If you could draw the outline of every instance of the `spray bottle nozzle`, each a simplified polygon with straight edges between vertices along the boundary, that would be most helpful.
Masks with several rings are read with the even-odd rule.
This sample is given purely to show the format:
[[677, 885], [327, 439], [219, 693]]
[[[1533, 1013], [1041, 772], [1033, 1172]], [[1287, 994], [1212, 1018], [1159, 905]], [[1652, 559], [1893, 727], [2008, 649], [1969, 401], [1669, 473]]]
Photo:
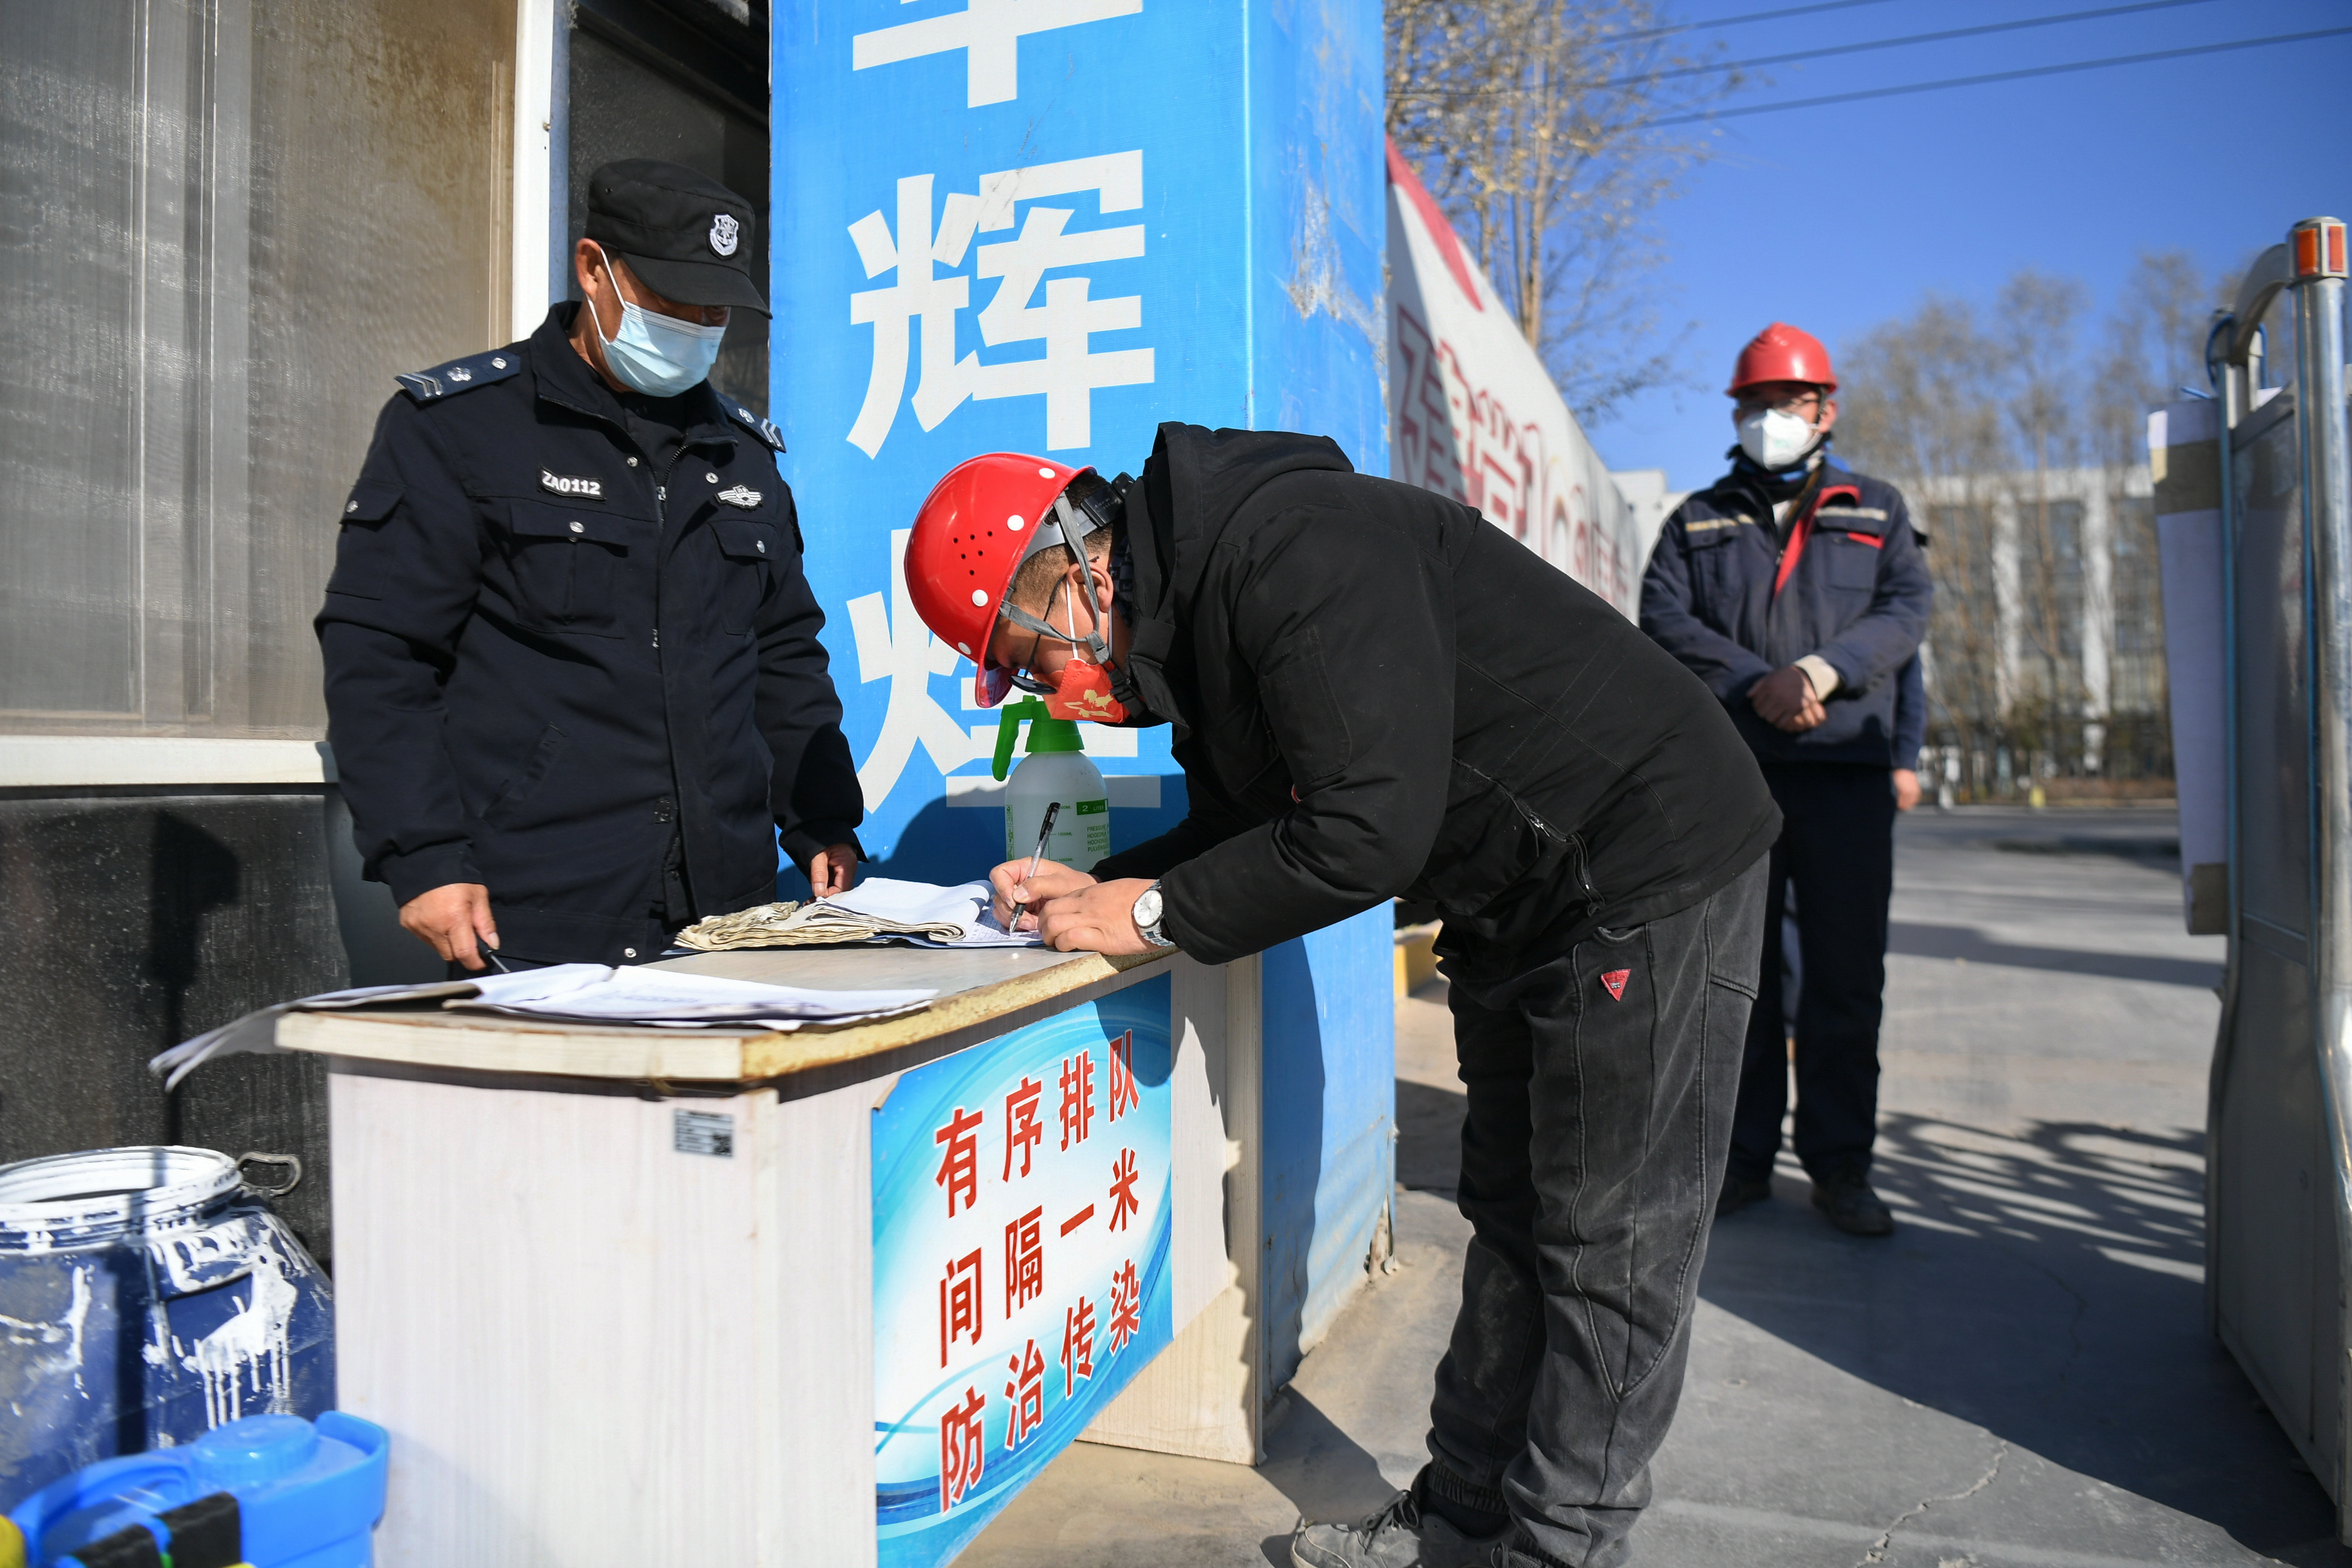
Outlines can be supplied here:
[[1042, 700], [1032, 696], [1004, 705], [1000, 710], [1000, 723], [992, 761], [992, 777], [999, 782], [1006, 779], [1020, 725], [1024, 720], [1043, 719], [1047, 708]]

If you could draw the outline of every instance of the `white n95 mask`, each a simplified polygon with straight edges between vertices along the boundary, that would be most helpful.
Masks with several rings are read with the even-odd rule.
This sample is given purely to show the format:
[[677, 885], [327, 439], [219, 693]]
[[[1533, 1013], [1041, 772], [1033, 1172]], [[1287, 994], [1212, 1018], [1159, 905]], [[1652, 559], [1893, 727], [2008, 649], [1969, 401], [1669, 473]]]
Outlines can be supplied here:
[[1797, 416], [1775, 408], [1753, 412], [1738, 421], [1738, 435], [1740, 447], [1752, 460], [1767, 470], [1779, 471], [1790, 468], [1805, 456], [1818, 437], [1815, 427]]

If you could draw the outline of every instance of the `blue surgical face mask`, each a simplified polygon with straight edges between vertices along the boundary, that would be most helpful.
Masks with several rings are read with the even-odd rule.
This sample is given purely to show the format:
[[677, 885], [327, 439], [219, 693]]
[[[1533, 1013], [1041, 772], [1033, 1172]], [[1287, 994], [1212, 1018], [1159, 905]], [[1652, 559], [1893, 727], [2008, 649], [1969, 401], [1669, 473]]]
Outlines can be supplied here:
[[604, 349], [606, 363], [617, 379], [644, 395], [658, 397], [676, 396], [706, 380], [714, 363], [726, 331], [725, 326], [704, 326], [653, 312], [622, 299], [623, 322], [617, 336], [604, 337], [601, 320], [594, 322]]

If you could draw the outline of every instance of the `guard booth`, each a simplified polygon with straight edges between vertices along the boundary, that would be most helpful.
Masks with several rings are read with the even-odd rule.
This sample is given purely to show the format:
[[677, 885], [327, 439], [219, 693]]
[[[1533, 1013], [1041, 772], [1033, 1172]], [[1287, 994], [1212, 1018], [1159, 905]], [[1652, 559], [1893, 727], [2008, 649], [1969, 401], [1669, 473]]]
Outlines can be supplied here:
[[2256, 261], [2208, 338], [2211, 399], [2170, 406], [2150, 422], [2180, 777], [2185, 909], [2191, 931], [2226, 931], [2229, 956], [2208, 1101], [2208, 1319], [2331, 1496], [2347, 1542], [2352, 1359], [2347, 1265], [2352, 1262], [2352, 508], [2347, 508], [2344, 224], [2313, 217]]

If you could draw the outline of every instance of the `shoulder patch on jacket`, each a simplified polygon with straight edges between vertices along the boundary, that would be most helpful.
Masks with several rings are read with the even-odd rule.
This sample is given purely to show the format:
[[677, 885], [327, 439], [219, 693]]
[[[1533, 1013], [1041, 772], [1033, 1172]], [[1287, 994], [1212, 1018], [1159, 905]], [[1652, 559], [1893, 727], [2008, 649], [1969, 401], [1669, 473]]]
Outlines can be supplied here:
[[519, 374], [522, 364], [521, 356], [509, 347], [457, 359], [424, 371], [400, 374], [394, 378], [415, 403], [422, 404], [503, 380]]
[[749, 429], [775, 452], [782, 453], [787, 450], [780, 431], [772, 422], [761, 417], [745, 406], [729, 400], [721, 400], [730, 416]]

